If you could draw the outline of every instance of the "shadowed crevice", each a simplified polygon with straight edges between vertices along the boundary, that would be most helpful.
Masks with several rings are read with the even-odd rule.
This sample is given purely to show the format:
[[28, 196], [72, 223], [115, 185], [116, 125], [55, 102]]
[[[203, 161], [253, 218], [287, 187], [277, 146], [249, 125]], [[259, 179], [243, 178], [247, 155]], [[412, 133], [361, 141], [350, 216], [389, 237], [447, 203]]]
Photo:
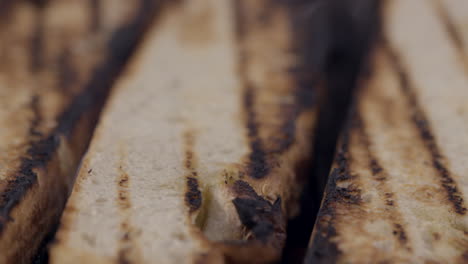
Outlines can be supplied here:
[[355, 1], [343, 0], [333, 0], [329, 1], [319, 0], [312, 1], [296, 0], [282, 0], [292, 5], [296, 34], [300, 40], [300, 49], [303, 61], [310, 74], [320, 76], [321, 84], [318, 101], [318, 119], [316, 127], [313, 147], [311, 151], [312, 161], [301, 173], [306, 174], [308, 181], [302, 194], [300, 215], [288, 222], [288, 238], [284, 252], [283, 263], [302, 263], [310, 238], [321, 202], [335, 152], [337, 140], [349, 110], [357, 81], [365, 65], [368, 52], [379, 28], [380, 1], [364, 0]]

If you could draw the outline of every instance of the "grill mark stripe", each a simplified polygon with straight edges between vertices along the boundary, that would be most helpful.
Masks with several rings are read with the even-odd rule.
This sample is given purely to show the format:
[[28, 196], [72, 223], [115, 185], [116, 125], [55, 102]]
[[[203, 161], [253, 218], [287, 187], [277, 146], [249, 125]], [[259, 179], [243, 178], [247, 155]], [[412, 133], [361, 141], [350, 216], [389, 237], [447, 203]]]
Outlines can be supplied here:
[[467, 210], [464, 201], [463, 196], [451, 174], [450, 170], [445, 165], [445, 158], [442, 154], [431, 129], [431, 125], [418, 101], [413, 85], [397, 53], [390, 45], [387, 41], [383, 41], [383, 45], [385, 52], [389, 59], [391, 65], [398, 77], [401, 90], [405, 96], [409, 109], [410, 109], [411, 119], [415, 127], [418, 131], [420, 137], [431, 157], [433, 167], [439, 175], [441, 185], [446, 192], [448, 201], [452, 206], [457, 214], [465, 215]]
[[189, 213], [193, 213], [198, 210], [199, 210], [202, 204], [202, 194], [200, 190], [199, 191], [198, 175], [195, 164], [196, 160], [194, 149], [195, 139], [193, 131], [187, 131], [184, 135], [185, 159], [184, 163], [187, 173], [186, 178], [187, 190], [185, 194], [185, 200], [186, 204], [189, 208]]
[[[280, 2], [269, 3], [269, 1], [264, 1], [265, 7], [258, 11], [252, 11], [248, 8], [254, 8], [241, 1], [234, 1], [234, 6], [236, 23], [236, 35], [238, 46], [238, 71], [243, 87], [242, 106], [245, 116], [245, 121], [250, 149], [249, 160], [246, 165], [249, 176], [258, 179], [266, 177], [274, 166], [273, 158], [287, 151], [295, 142], [297, 120], [302, 112], [311, 108], [314, 104], [315, 91], [311, 88], [315, 86], [314, 78], [310, 76], [310, 69], [305, 61], [300, 61], [283, 69], [280, 74], [291, 80], [290, 91], [293, 102], [282, 105], [280, 110], [276, 106], [271, 111], [278, 111], [277, 118], [273, 123], [267, 120], [262, 120], [262, 110], [258, 110], [259, 88], [248, 76], [249, 61], [250, 55], [247, 50], [249, 46], [249, 35], [255, 34], [249, 31], [250, 26], [255, 31], [262, 27], [266, 28], [278, 12], [285, 12], [289, 22], [292, 26], [298, 24], [291, 15], [291, 5]], [[304, 43], [297, 31], [293, 33], [289, 48], [291, 53], [298, 53]], [[272, 128], [274, 132], [266, 137], [262, 132], [268, 131]], [[278, 52], [285, 52], [282, 47]], [[245, 15], [249, 12], [255, 13]]]
[[387, 185], [389, 175], [380, 163], [377, 157], [371, 149], [372, 145], [363, 120], [361, 116], [356, 115], [357, 130], [360, 143], [365, 149], [369, 164], [369, 168], [375, 180], [379, 182], [377, 186], [379, 196], [385, 203], [388, 209], [386, 217], [391, 221], [395, 231], [393, 233], [401, 245], [411, 252], [411, 248], [408, 246], [408, 236], [406, 235], [406, 231], [402, 223], [402, 216], [398, 209], [398, 205], [394, 199], [395, 194], [391, 190], [390, 186]]
[[130, 176], [125, 170], [123, 166], [123, 161], [125, 156], [122, 154], [121, 158], [117, 182], [117, 204], [122, 218], [120, 224], [120, 230], [124, 234], [119, 238], [118, 261], [119, 264], [129, 264], [133, 262], [132, 260], [138, 259], [139, 253], [138, 249], [135, 243], [135, 237], [137, 233], [131, 223], [131, 213], [132, 205], [129, 190], [130, 192]]
[[445, 30], [457, 53], [457, 57], [462, 61], [464, 69], [468, 76], [468, 57], [462, 36], [456, 25], [450, 16], [448, 11], [441, 1], [432, 0], [432, 4]]
[[249, 139], [250, 150], [248, 166], [248, 175], [256, 179], [260, 179], [264, 177], [268, 174], [269, 170], [266, 159], [266, 154], [259, 133], [259, 125], [255, 111], [255, 102], [256, 97], [255, 88], [252, 83], [248, 80], [247, 73], [247, 68], [248, 60], [244, 45], [245, 37], [247, 33], [247, 23], [244, 23], [246, 19], [243, 14], [245, 9], [243, 5], [242, 1], [234, 1], [234, 7], [236, 31], [236, 37], [239, 53], [238, 71], [243, 88], [243, 107], [246, 117], [247, 138]]
[[[37, 176], [33, 171], [33, 169], [37, 163], [49, 158], [43, 151], [34, 152], [30, 150], [28, 150], [29, 157], [23, 158], [21, 166], [21, 171], [19, 176], [14, 176], [8, 180], [6, 187], [0, 195], [0, 235], [2, 232], [4, 227], [8, 221], [13, 221], [9, 214], [15, 203], [8, 199], [10, 196], [15, 195], [25, 190], [30, 183], [37, 180]], [[38, 128], [42, 121], [42, 118], [40, 110], [40, 97], [37, 95], [31, 96], [30, 107], [32, 114], [32, 119], [30, 120], [29, 135], [31, 144], [37, 144], [41, 147], [46, 147], [43, 145], [47, 145], [44, 140], [38, 140], [42, 135]], [[16, 188], [12, 188], [11, 185], [16, 185]]]

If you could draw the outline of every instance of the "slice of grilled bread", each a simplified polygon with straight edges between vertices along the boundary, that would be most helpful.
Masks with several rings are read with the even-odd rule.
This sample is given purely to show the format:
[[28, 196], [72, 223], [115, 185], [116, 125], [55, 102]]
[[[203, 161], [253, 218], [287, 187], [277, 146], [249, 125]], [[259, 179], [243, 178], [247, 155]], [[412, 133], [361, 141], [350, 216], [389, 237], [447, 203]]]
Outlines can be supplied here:
[[341, 140], [312, 238], [306, 263], [468, 263], [468, 257], [468, 165], [468, 92], [467, 43], [468, 3], [464, 1], [393, 0], [386, 2], [383, 11], [383, 40], [379, 42], [369, 68], [369, 73], [363, 78], [356, 102]]
[[192, 0], [178, 3], [165, 10], [146, 38], [138, 53], [118, 82], [105, 109], [81, 168], [70, 199], [66, 207], [51, 255], [51, 263], [222, 263], [226, 261], [257, 263], [278, 260], [284, 243], [287, 217], [296, 213], [300, 186], [296, 168], [309, 157], [315, 114], [313, 102], [314, 90], [301, 65], [289, 8], [279, 1], [261, 0]]
[[106, 90], [133, 44], [150, 12], [152, 4], [145, 6], [136, 1], [105, 0], [96, 5], [90, 5], [91, 1], [71, 0], [53, 0], [49, 1], [2, 1], [0, 23], [0, 263], [30, 263], [33, 255], [44, 237], [58, 222], [72, 185], [79, 160], [86, 148], [99, 106], [103, 100]]

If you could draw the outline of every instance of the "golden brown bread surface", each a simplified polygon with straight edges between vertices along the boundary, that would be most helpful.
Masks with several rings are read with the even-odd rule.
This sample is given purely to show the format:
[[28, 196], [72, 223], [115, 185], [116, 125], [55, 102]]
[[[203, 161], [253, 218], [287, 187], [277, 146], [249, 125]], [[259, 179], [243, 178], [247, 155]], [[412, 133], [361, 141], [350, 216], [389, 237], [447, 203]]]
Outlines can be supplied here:
[[314, 89], [298, 55], [298, 41], [293, 33], [291, 11], [279, 1], [261, 0], [192, 0], [171, 5], [153, 26], [138, 53], [118, 82], [108, 102], [80, 171], [70, 199], [66, 207], [51, 255], [51, 263], [82, 263], [91, 259], [98, 263], [178, 263], [269, 262], [279, 259], [285, 238], [286, 219], [297, 212], [297, 200], [301, 189], [296, 167], [308, 158], [315, 117]]
[[394, 0], [387, 1], [383, 11], [383, 39], [378, 44], [369, 68], [370, 75], [363, 77], [363, 81], [347, 126], [344, 130], [311, 241], [306, 263], [468, 263], [468, 218], [467, 214], [468, 186], [468, 88], [467, 48], [468, 32], [468, 1], [454, 1]]
[[98, 4], [93, 6], [92, 1], [70, 0], [52, 0], [48, 1], [2, 1], [0, 23], [0, 247], [0, 263], [30, 263], [33, 255], [44, 237], [57, 222], [72, 186], [77, 165], [87, 145], [98, 110], [109, 85], [135, 41], [154, 5], [151, 1], [142, 6], [145, 2], [112, 0], [94, 1]]

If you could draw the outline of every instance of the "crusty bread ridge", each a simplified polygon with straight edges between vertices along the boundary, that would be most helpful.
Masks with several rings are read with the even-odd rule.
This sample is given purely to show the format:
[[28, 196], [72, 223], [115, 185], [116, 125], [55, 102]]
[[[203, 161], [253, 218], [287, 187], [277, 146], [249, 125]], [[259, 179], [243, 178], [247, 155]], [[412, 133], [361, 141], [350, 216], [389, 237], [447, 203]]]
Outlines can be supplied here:
[[216, 263], [231, 262], [258, 263], [276, 261], [280, 258], [285, 239], [286, 220], [297, 212], [297, 201], [301, 188], [296, 168], [309, 157], [315, 117], [314, 88], [308, 74], [303, 72], [287, 6], [277, 1], [192, 0], [178, 3], [167, 9], [153, 26], [135, 57], [119, 80], [106, 106], [88, 152], [85, 157], [70, 199], [66, 207], [51, 255], [51, 263], [80, 263], [87, 259], [99, 260], [94, 263]]
[[29, 263], [46, 234], [56, 226], [72, 186], [79, 161], [87, 146], [98, 112], [110, 83], [129, 52], [151, 11], [153, 4], [147, 5], [141, 13], [140, 2], [111, 0], [100, 1], [100, 6], [89, 5], [91, 1], [71, 0], [53, 0], [49, 1], [2, 1], [2, 14], [0, 20], [0, 244], [0, 263]]

